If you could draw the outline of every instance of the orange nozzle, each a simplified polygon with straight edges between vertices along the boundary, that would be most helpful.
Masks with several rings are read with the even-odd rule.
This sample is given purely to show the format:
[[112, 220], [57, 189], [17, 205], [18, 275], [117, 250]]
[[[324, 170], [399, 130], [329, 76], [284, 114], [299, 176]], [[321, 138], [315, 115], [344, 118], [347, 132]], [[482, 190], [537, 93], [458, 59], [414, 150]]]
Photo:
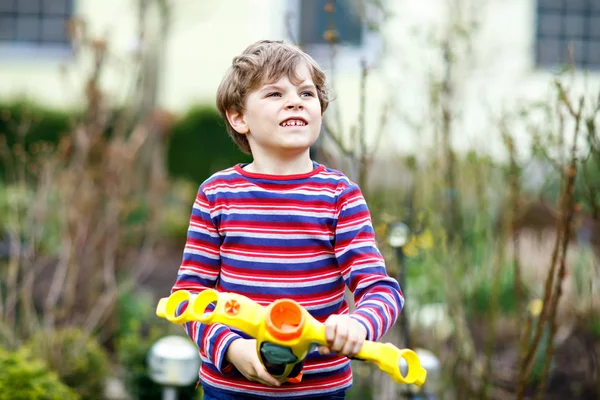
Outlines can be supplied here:
[[284, 299], [274, 301], [267, 309], [266, 318], [266, 330], [276, 339], [282, 341], [286, 341], [299, 338], [302, 334], [305, 321], [304, 316], [299, 304], [291, 300]]

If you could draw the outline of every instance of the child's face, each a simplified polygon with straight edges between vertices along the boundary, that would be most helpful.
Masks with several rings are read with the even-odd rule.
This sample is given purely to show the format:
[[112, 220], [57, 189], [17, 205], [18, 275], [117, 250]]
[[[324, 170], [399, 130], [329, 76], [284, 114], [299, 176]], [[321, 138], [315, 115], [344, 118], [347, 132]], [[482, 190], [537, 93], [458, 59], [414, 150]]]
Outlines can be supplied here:
[[254, 157], [261, 156], [279, 156], [294, 155], [307, 151], [316, 141], [320, 132], [322, 119], [321, 108], [316, 89], [307, 66], [302, 65], [298, 67], [297, 73], [300, 78], [300, 82], [297, 86], [285, 76], [275, 82], [265, 83], [247, 96], [245, 107], [245, 112], [239, 116], [239, 126], [232, 126], [241, 134], [246, 134]]

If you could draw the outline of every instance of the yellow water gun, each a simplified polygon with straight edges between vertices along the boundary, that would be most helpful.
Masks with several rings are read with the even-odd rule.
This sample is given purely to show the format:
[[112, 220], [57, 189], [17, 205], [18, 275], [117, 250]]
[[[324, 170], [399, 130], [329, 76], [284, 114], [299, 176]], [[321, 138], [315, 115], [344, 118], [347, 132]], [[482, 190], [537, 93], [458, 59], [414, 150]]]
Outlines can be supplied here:
[[[173, 292], [169, 297], [160, 299], [156, 311], [157, 316], [164, 318], [173, 323], [182, 324], [193, 321], [198, 321], [204, 324], [220, 323], [239, 330], [256, 339], [258, 353], [267, 370], [277, 378], [287, 378], [288, 382], [299, 382], [302, 377], [301, 370], [306, 356], [315, 346], [327, 344], [324, 324], [316, 320], [308, 311], [295, 301], [288, 299], [280, 299], [265, 307], [245, 296], [233, 293], [222, 293], [212, 289], [207, 289], [196, 295], [184, 290]], [[399, 349], [391, 344], [366, 340], [355, 358], [376, 364], [378, 368], [390, 375], [395, 382], [422, 386], [426, 379], [426, 371], [421, 365], [417, 353], [408, 349]], [[403, 358], [409, 368], [405, 376], [400, 372], [400, 365]], [[180, 313], [182, 306], [187, 303], [187, 307]], [[214, 305], [214, 309], [210, 311], [210, 305]]]

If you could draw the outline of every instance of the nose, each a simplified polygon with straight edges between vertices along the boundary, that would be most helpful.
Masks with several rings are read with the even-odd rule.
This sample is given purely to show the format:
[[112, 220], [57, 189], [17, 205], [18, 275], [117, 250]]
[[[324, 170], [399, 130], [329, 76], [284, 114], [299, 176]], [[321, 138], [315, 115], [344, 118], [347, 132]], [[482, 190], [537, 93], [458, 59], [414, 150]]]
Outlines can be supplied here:
[[291, 110], [299, 109], [303, 109], [302, 100], [299, 95], [293, 94], [288, 97], [288, 100], [286, 104], [286, 109]]

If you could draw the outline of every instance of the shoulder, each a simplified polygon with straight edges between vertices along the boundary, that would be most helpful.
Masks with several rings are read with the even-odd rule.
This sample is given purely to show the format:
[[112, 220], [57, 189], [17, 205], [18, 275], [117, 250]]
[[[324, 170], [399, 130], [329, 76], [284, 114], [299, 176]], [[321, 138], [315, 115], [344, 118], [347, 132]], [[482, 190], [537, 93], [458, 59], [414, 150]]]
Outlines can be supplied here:
[[239, 185], [242, 180], [242, 177], [237, 170], [235, 166], [215, 172], [200, 185], [199, 190], [200, 191], [206, 194], [212, 193], [220, 188], [234, 186]]
[[331, 168], [321, 164], [321, 169], [319, 173], [315, 177], [322, 180], [327, 182], [336, 189], [336, 194], [339, 196], [351, 192], [361, 192], [359, 186], [342, 172], [338, 170]]

